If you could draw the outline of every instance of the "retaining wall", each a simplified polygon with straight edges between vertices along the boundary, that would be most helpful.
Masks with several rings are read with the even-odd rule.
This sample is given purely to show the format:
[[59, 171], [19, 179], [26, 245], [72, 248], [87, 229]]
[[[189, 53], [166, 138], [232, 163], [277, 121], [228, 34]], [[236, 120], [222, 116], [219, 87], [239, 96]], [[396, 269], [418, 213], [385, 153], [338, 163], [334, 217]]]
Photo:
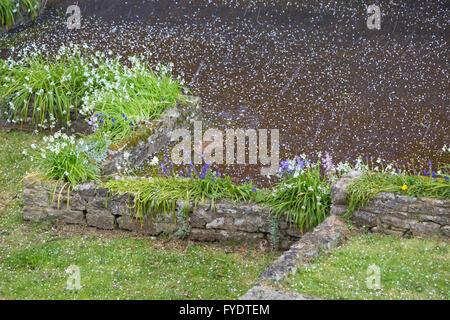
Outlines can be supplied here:
[[[420, 197], [410, 197], [403, 195], [391, 193], [381, 193], [375, 198], [369, 201], [361, 208], [353, 212], [352, 219], [357, 226], [369, 228], [371, 231], [402, 236], [415, 236], [419, 237], [440, 236], [450, 237], [450, 200], [446, 199], [435, 199]], [[350, 172], [349, 174], [338, 181], [332, 187], [332, 202], [331, 215], [344, 215], [348, 208], [348, 203], [346, 197], [347, 187], [362, 173], [356, 172]]]
[[[92, 182], [80, 185], [76, 191], [71, 191], [69, 197], [69, 205], [67, 205], [67, 192], [63, 191], [59, 196], [59, 191], [62, 185], [57, 186], [53, 201], [49, 201], [54, 187], [53, 185], [40, 181], [33, 183], [33, 179], [26, 179], [24, 191], [24, 206], [23, 216], [26, 221], [43, 221], [47, 220], [69, 224], [80, 224], [107, 230], [120, 229], [139, 232], [147, 235], [156, 236], [162, 234], [174, 234], [184, 226], [181, 220], [175, 218], [174, 214], [155, 216], [142, 222], [135, 218], [130, 206], [133, 202], [133, 198], [129, 195], [117, 196], [108, 195], [108, 189], [98, 188], [97, 184]], [[271, 233], [270, 234], [269, 210], [255, 203], [235, 203], [218, 200], [213, 211], [209, 203], [198, 203], [195, 209], [192, 202], [189, 206], [189, 212], [185, 220], [185, 226], [188, 230], [186, 237], [193, 240], [206, 241], [233, 241], [258, 243], [270, 241]], [[300, 231], [290, 226], [285, 221], [280, 221], [278, 231], [281, 238], [280, 248], [287, 248], [301, 236]], [[184, 202], [178, 201], [177, 206], [182, 207]]]

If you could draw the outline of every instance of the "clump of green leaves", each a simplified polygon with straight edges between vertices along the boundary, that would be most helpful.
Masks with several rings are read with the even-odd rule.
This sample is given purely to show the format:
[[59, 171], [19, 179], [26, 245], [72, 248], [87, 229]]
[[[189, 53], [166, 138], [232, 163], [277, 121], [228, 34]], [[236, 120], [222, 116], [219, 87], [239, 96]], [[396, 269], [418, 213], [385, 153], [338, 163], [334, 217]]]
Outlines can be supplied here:
[[270, 246], [273, 248], [278, 248], [281, 242], [282, 234], [281, 236], [279, 225], [279, 219], [274, 215], [272, 215], [268, 217], [270, 239], [269, 237]]
[[49, 137], [45, 137], [43, 140], [49, 144], [41, 150], [41, 157], [39, 161], [39, 167], [44, 177], [48, 180], [54, 180], [60, 182], [64, 182], [73, 187], [83, 182], [98, 179], [99, 169], [97, 165], [84, 153], [79, 151], [76, 146], [76, 142], [73, 136], [68, 136], [62, 133], [58, 132], [54, 135]]
[[83, 98], [92, 88], [98, 85], [94, 74], [90, 71], [93, 66], [93, 60], [83, 57], [80, 50], [76, 46], [70, 49], [63, 46], [59, 50], [57, 56], [53, 59], [46, 53], [38, 53], [34, 47], [30, 50], [25, 50], [19, 54], [21, 58], [15, 62], [11, 57], [7, 60], [0, 60], [0, 102], [4, 115], [8, 116], [7, 121], [23, 123], [30, 121], [39, 128], [54, 128], [57, 124], [70, 126], [71, 116], [77, 116]]
[[180, 239], [186, 239], [189, 235], [191, 231], [191, 228], [189, 224], [188, 224], [186, 212], [180, 208], [178, 208], [176, 214], [177, 220], [176, 220], [179, 225], [179, 226], [178, 230], [173, 234]]
[[0, 103], [1, 115], [9, 121], [22, 123], [30, 122], [38, 128], [52, 129], [59, 125], [69, 127], [72, 121], [80, 116], [90, 119], [93, 130], [102, 130], [110, 135], [110, 140], [117, 142], [131, 136], [139, 121], [156, 119], [169, 107], [174, 106], [178, 100], [183, 100], [182, 89], [186, 92], [181, 78], [173, 79], [171, 75], [173, 63], [166, 66], [158, 65], [153, 72], [148, 63], [136, 57], [129, 57], [131, 67], [120, 63], [120, 56], [113, 56], [113, 52], [90, 54], [86, 48], [82, 49], [75, 45], [68, 46], [61, 46], [54, 56], [33, 45], [17, 53], [18, 59], [0, 60]]
[[1, 25], [8, 29], [16, 23], [18, 19], [24, 16], [24, 14], [29, 14], [33, 21], [38, 15], [40, 10], [40, 6], [43, 1], [35, 0], [0, 0], [0, 19]]
[[106, 158], [108, 149], [112, 142], [107, 135], [100, 132], [99, 132], [86, 136], [84, 136], [82, 140], [80, 140], [77, 146], [77, 150], [87, 155], [97, 163], [103, 162]]
[[289, 223], [293, 224], [301, 230], [305, 229], [311, 230], [324, 220], [329, 213], [331, 205], [330, 183], [327, 176], [321, 176], [320, 171], [320, 163], [318, 160], [317, 163], [305, 162], [289, 171], [284, 171], [283, 180], [274, 187], [272, 192], [266, 198], [265, 202], [271, 209], [271, 213], [276, 215], [277, 217], [284, 216]]
[[216, 200], [225, 199], [240, 202], [247, 202], [255, 199], [254, 187], [250, 184], [237, 185], [231, 182], [230, 177], [218, 177], [214, 173], [205, 171], [204, 175], [200, 172], [200, 176], [192, 176], [188, 178], [177, 175], [164, 176], [162, 175], [157, 175], [151, 178], [137, 178], [125, 177], [122, 179], [112, 179], [102, 184], [102, 188], [108, 188], [112, 194], [131, 194], [134, 200], [134, 205], [133, 209], [137, 217], [143, 219], [150, 218], [154, 215], [172, 213], [176, 213], [176, 202], [181, 200], [185, 204], [183, 209], [187, 212], [190, 202], [194, 202], [194, 206], [201, 202], [210, 201], [213, 210]]

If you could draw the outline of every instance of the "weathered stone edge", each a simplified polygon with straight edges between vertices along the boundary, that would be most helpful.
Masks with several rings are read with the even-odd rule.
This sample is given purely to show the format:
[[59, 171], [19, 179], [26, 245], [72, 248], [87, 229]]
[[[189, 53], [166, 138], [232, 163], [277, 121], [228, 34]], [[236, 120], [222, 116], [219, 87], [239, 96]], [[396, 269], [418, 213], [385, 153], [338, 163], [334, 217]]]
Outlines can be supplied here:
[[291, 274], [295, 273], [298, 267], [302, 265], [307, 264], [313, 259], [318, 257], [322, 253], [330, 250], [338, 246], [344, 238], [348, 236], [350, 232], [346, 224], [339, 218], [335, 216], [330, 216], [312, 231], [305, 234], [299, 241], [294, 244], [273, 263], [265, 268], [254, 287], [253, 287], [245, 294], [238, 299], [241, 300], [310, 300], [315, 298], [306, 296], [298, 293], [284, 292], [273, 288], [267, 283], [272, 281], [279, 282], [283, 280]]
[[172, 132], [176, 129], [181, 129], [187, 126], [189, 122], [197, 116], [197, 110], [200, 104], [200, 97], [190, 97], [183, 103], [178, 101], [176, 105], [164, 111], [160, 117], [144, 125], [144, 127], [153, 127], [152, 133], [144, 141], [140, 141], [137, 146], [129, 148], [126, 143], [120, 150], [113, 150], [109, 149], [106, 158], [101, 165], [103, 175], [107, 175], [117, 173], [123, 166], [132, 168], [139, 167], [148, 158], [157, 153], [171, 142], [171, 138]]

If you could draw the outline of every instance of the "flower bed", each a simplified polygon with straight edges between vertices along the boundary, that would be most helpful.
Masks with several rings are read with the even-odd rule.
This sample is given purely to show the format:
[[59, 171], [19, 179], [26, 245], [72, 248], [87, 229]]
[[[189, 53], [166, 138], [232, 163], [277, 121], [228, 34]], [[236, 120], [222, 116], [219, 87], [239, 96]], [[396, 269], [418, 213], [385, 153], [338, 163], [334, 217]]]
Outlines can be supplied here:
[[[268, 239], [275, 248], [283, 239], [288, 241], [305, 230], [312, 230], [330, 215], [342, 209], [331, 194], [332, 184], [352, 169], [365, 171], [364, 179], [353, 190], [347, 213], [364, 204], [365, 200], [382, 191], [402, 192], [407, 195], [449, 198], [448, 164], [436, 172], [429, 169], [411, 175], [411, 168], [395, 168], [392, 164], [386, 165], [379, 159], [374, 163], [359, 158], [353, 165], [347, 162], [335, 165], [327, 152], [324, 157], [319, 153], [317, 159], [309, 159], [304, 155], [281, 162], [276, 184], [270, 188], [257, 189], [251, 181], [243, 184], [234, 184], [230, 178], [212, 170], [211, 164], [207, 161], [201, 168], [191, 163], [173, 164], [167, 155], [164, 162], [155, 157], [149, 164], [151, 169], [136, 177], [129, 177], [136, 169], [169, 144], [174, 129], [188, 127], [198, 108], [198, 99], [190, 98], [180, 76], [174, 79], [171, 74], [173, 63], [166, 66], [157, 65], [154, 71], [142, 58], [131, 57], [127, 66], [111, 52], [90, 54], [87, 47], [82, 49], [72, 45], [60, 47], [55, 57], [44, 54], [34, 47], [20, 51], [17, 59], [0, 60], [0, 106], [3, 115], [10, 122], [31, 123], [39, 130], [64, 125], [69, 128], [76, 119], [86, 120], [90, 128], [89, 135], [77, 138], [58, 132], [44, 139], [47, 144], [42, 149], [36, 148], [38, 167], [35, 175], [51, 186], [50, 198], [60, 198], [63, 193], [77, 197], [78, 188], [94, 182], [112, 196], [132, 198], [130, 203], [131, 215], [117, 214], [104, 206], [99, 215], [87, 211], [90, 201], [84, 199], [85, 208], [73, 210], [68, 206], [62, 220], [71, 223], [82, 223], [108, 229], [115, 228], [136, 229], [139, 223], [151, 230], [162, 230], [153, 223], [163, 223], [165, 232], [175, 232], [180, 236], [221, 239]], [[39, 220], [44, 217], [59, 216], [52, 203], [35, 206], [30, 193], [27, 204], [27, 218]], [[251, 218], [215, 216], [215, 203], [230, 203], [230, 209]], [[201, 232], [189, 223], [198, 217], [195, 208], [206, 205], [202, 210], [210, 212], [211, 220], [206, 222]], [[260, 224], [250, 230], [241, 230], [235, 223], [249, 224], [250, 218]], [[169, 227], [165, 217], [173, 217], [176, 211], [180, 217], [170, 220], [174, 225]], [[175, 210], [181, 201], [185, 203], [184, 212]], [[247, 209], [249, 202], [251, 208], [258, 203], [262, 209]], [[162, 222], [150, 219], [153, 215], [163, 218]], [[220, 230], [213, 236], [205, 229]], [[112, 174], [127, 175], [120, 179]], [[180, 222], [181, 228], [175, 227], [176, 220]], [[97, 192], [90, 188], [92, 198]], [[74, 216], [68, 217], [73, 211], [78, 211]], [[38, 213], [30, 214], [34, 207]], [[442, 152], [449, 152], [445, 145]], [[136, 223], [131, 217], [139, 219]]]

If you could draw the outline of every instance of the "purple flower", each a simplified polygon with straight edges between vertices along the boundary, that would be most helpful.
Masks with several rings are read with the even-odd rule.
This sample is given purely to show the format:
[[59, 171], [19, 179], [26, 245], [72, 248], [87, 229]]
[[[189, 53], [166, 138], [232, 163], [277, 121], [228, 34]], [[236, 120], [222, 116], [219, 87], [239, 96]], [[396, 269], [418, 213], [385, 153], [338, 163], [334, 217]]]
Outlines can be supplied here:
[[92, 126], [93, 125], [98, 121], [96, 120], [98, 120], [96, 115], [94, 115], [96, 116], [92, 115], [90, 121], [87, 123]]
[[328, 176], [331, 176], [334, 172], [335, 170], [333, 162], [332, 164], [332, 159], [328, 152], [325, 153], [325, 158], [322, 159], [322, 162]]

